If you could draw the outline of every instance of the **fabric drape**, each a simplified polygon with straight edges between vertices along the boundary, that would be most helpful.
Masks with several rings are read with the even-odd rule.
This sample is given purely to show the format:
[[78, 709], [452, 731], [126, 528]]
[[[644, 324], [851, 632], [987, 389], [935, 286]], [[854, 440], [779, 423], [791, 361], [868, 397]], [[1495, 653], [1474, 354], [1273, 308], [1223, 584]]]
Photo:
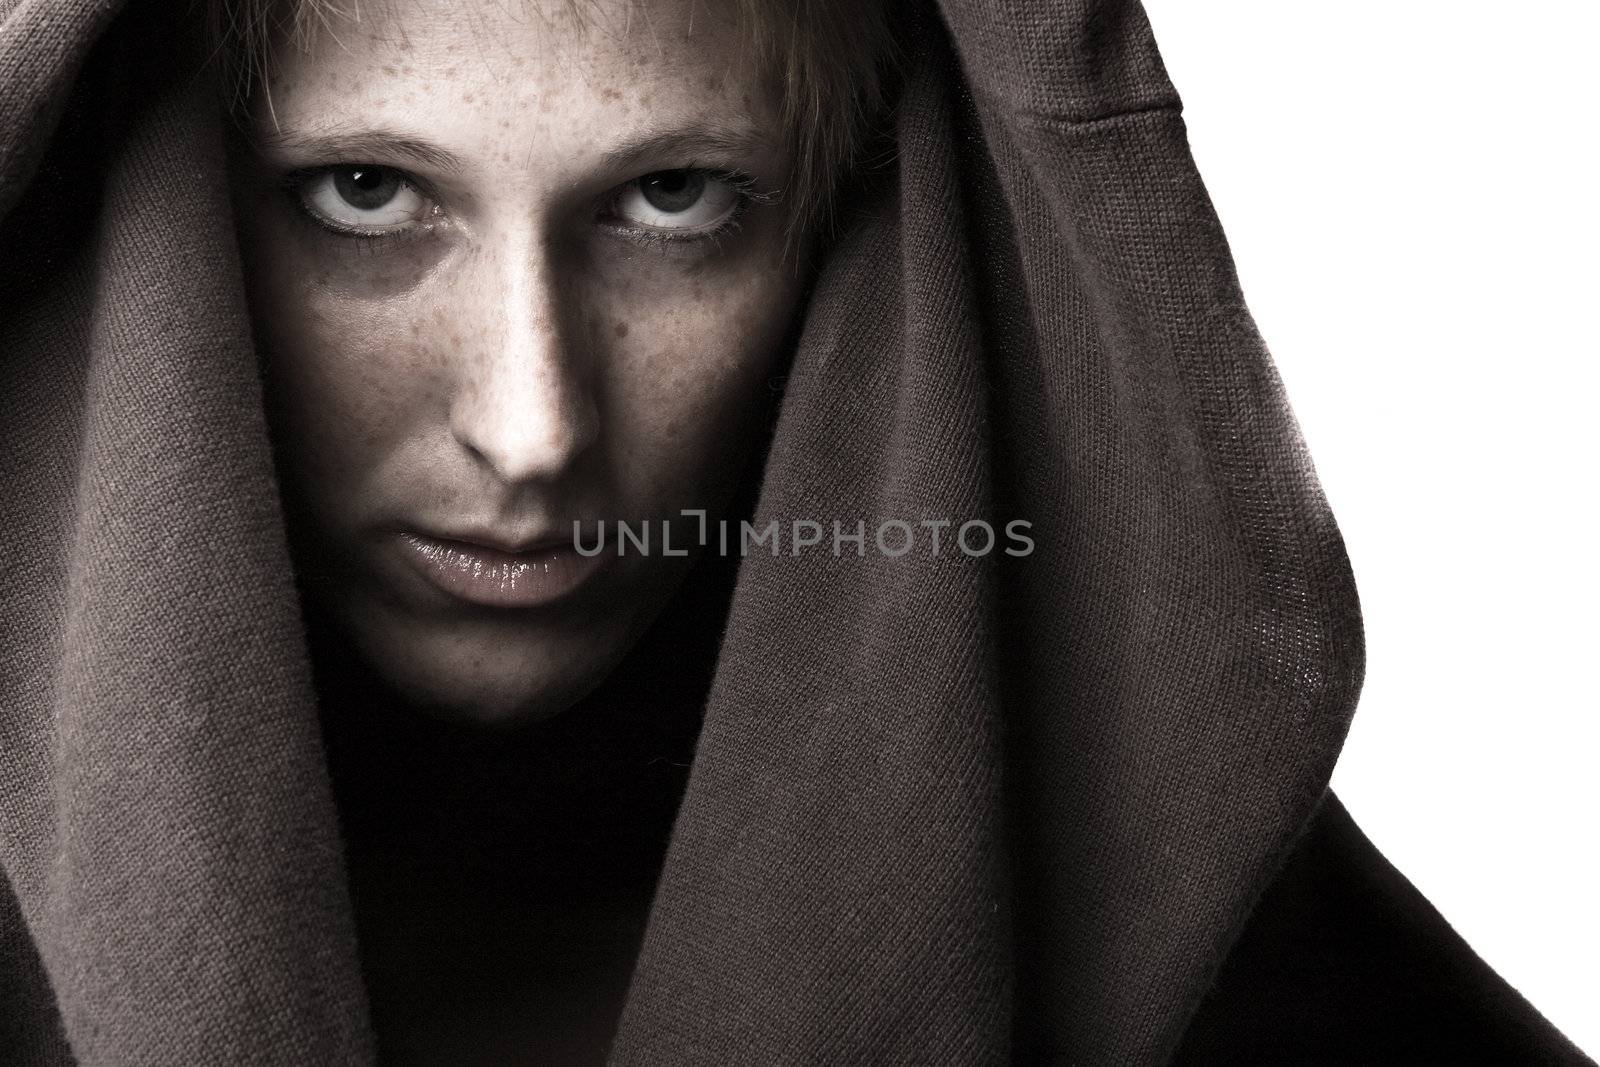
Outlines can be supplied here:
[[[1188, 149], [1181, 112], [1138, 4], [1121, 0], [948, 0], [908, 8], [893, 168], [851, 201], [808, 304], [756, 500], [754, 524], [946, 522], [944, 552], [751, 554], [740, 564], [689, 770], [611, 1056], [613, 1064], [1220, 1062], [1252, 1040], [1284, 1060], [1320, 1025], [1324, 1043], [1389, 1040], [1369, 1021], [1427, 1004], [1398, 1048], [1440, 1048], [1467, 1035], [1546, 1063], [1583, 1059], [1478, 960], [1350, 824], [1326, 786], [1362, 681], [1363, 639], [1351, 569]], [[229, 206], [221, 117], [180, 6], [141, 0], [0, 0], [0, 751], [0, 1060], [25, 1064], [368, 1064], [377, 1056], [309, 647], [292, 576]], [[962, 522], [1030, 522], [1030, 556], [951, 550]], [[1379, 947], [1338, 932], [1374, 908], [1416, 937], [1415, 953], [1378, 966]], [[1265, 983], [1286, 952], [1328, 964]], [[1363, 1035], [1338, 1020], [1374, 997]]]

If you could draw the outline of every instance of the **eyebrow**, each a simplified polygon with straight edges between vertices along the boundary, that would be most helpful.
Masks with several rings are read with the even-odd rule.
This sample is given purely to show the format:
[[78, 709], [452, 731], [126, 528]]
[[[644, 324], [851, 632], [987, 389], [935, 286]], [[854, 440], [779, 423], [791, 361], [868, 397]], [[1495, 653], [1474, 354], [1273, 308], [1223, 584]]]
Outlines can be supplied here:
[[[316, 132], [280, 130], [257, 134], [256, 143], [263, 149], [321, 159], [335, 159], [353, 163], [398, 158], [454, 175], [468, 169], [462, 157], [433, 142], [386, 128], [335, 127]], [[775, 145], [771, 135], [752, 125], [733, 125], [696, 121], [666, 131], [644, 135], [607, 150], [599, 159], [604, 168], [621, 170], [648, 159], [683, 159], [686, 164], [707, 153], [722, 157], [743, 158], [773, 150]]]
[[752, 125], [727, 125], [696, 121], [670, 130], [641, 137], [606, 151], [601, 158], [604, 166], [621, 169], [649, 158], [672, 158], [691, 157], [708, 152], [724, 157], [740, 158], [762, 154], [776, 147], [771, 136]]
[[373, 161], [383, 158], [399, 158], [448, 173], [459, 173], [466, 167], [459, 156], [432, 142], [383, 128], [361, 128], [333, 127], [316, 133], [279, 130], [258, 134], [255, 140], [259, 147], [275, 151], [324, 159], [337, 159], [350, 163]]

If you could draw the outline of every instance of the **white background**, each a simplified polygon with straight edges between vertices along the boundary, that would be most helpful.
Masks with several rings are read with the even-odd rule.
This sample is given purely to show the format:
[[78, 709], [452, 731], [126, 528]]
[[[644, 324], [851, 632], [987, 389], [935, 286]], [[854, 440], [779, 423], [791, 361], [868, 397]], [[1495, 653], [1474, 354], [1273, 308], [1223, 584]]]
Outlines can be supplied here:
[[1368, 632], [1368, 679], [1333, 786], [1364, 830], [1482, 956], [1590, 1055], [1600, 1055], [1600, 678], [1600, 567], [1596, 560], [1596, 402], [1600, 397], [1600, 178], [1594, 146], [1600, 138], [1600, 5], [1586, 0], [1338, 0], [1145, 0], [1159, 44], [1184, 103], [1193, 150], [1231, 242], [1251, 309], [1273, 351], [1352, 558]]

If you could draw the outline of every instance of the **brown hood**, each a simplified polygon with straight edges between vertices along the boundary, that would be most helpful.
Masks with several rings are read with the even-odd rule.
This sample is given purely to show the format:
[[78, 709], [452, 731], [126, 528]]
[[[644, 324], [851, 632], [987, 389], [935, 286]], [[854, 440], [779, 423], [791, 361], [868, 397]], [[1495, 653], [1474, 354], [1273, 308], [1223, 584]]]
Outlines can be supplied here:
[[[1028, 520], [1032, 555], [751, 555], [742, 566], [699, 742], [612, 1059], [619, 1063], [988, 1063], [1048, 1051], [1062, 1062], [1158, 1062], [1171, 1053], [1253, 906], [1322, 797], [1360, 686], [1363, 640], [1346, 556], [1187, 148], [1179, 107], [1137, 4], [1094, 0], [948, 0], [911, 17], [894, 178], [851, 218], [812, 299], [761, 487], [756, 521]], [[172, 4], [0, 0], [0, 524], [0, 870], [0, 1046], [90, 1064], [368, 1063], [374, 1056], [341, 849], [242, 293], [213, 89], [173, 54]]]

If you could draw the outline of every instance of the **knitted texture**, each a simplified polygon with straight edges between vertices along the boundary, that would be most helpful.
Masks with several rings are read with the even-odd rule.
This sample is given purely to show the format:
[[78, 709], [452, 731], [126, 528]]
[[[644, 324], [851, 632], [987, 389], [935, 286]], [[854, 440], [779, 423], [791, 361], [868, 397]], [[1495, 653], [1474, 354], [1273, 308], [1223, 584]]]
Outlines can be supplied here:
[[[612, 1052], [613, 1064], [1150, 1064], [1171, 1061], [1197, 1018], [1189, 1062], [1225, 1061], [1277, 938], [1245, 936], [1260, 900], [1284, 931], [1325, 882], [1305, 872], [1263, 897], [1309, 839], [1317, 870], [1382, 861], [1358, 833], [1326, 846], [1338, 807], [1325, 790], [1361, 686], [1364, 646], [1351, 570], [1267, 352], [1253, 326], [1142, 10], [1124, 0], [945, 0], [908, 7], [895, 165], [854, 199], [807, 308], [758, 494], [754, 524], [1027, 520], [1035, 551], [1017, 556], [946, 552], [751, 554], [741, 565], [693, 759]], [[214, 91], [187, 50], [181, 3], [3, 0], [0, 39], [0, 619], [0, 1061], [23, 1064], [158, 1065], [372, 1064], [376, 1056], [339, 833], [242, 292]], [[1421, 974], [1452, 1003], [1514, 1019], [1522, 1048], [1582, 1060], [1436, 920], [1422, 939], [1457, 954]], [[1333, 1030], [1350, 990], [1330, 984], [1273, 1010], [1316, 1013]], [[180, 564], [201, 557], [225, 561], [227, 581]], [[1372, 893], [1409, 891], [1397, 874], [1371, 882]], [[1401, 1015], [1412, 992], [1396, 985], [1386, 1003]]]

